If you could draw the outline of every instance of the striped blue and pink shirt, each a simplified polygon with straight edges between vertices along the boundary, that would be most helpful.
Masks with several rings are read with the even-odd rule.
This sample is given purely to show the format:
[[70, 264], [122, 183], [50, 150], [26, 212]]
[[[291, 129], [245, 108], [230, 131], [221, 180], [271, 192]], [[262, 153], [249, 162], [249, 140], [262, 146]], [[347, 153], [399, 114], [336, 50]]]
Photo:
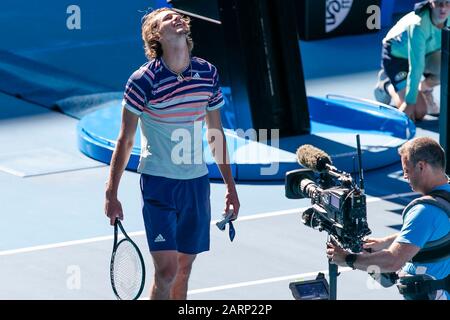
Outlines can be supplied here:
[[199, 177], [209, 173], [203, 159], [202, 138], [202, 130], [207, 112], [221, 108], [225, 104], [219, 84], [219, 77], [216, 67], [203, 59], [192, 57], [190, 65], [180, 74], [176, 74], [167, 67], [162, 58], [157, 58], [146, 63], [133, 73], [127, 83], [122, 104], [127, 109], [140, 117], [141, 137], [141, 154], [138, 172], [177, 179], [190, 179]]

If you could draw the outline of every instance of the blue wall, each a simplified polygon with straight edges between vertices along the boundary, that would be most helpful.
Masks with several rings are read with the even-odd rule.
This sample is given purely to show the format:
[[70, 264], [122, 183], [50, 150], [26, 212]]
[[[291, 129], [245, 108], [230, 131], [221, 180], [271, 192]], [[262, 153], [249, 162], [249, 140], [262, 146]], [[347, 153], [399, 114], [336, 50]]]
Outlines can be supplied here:
[[385, 1], [391, 1], [395, 2], [394, 9], [394, 14], [399, 14], [408, 12], [413, 10], [414, 6], [414, 4], [418, 2], [423, 2], [420, 0], [382, 0]]
[[[41, 0], [37, 1], [13, 0], [0, 0], [0, 50], [7, 50], [19, 55], [33, 59], [83, 77], [103, 84], [117, 90], [122, 90], [129, 75], [134, 70], [146, 61], [143, 51], [140, 35], [140, 19], [143, 15], [142, 11], [150, 7], [159, 7], [166, 4], [165, 0], [152, 1], [146, 0], [113, 1], [103, 0]], [[66, 20], [71, 15], [66, 13], [68, 5], [77, 4], [81, 10], [81, 30], [69, 30], [66, 26]]]
[[[140, 19], [146, 9], [150, 7], [157, 8], [166, 5], [166, 0], [129, 0], [125, 1], [91, 0], [38, 0], [0, 0], [0, 50], [7, 50], [19, 55], [53, 66], [92, 81], [97, 82], [114, 90], [122, 91], [129, 74], [146, 61], [143, 51], [140, 35]], [[354, 72], [378, 68], [379, 62], [379, 44], [386, 29], [376, 34], [365, 37], [354, 37], [344, 40], [345, 46], [337, 38], [324, 41], [314, 41], [302, 44], [303, 58], [306, 78], [325, 76], [333, 74]], [[383, 27], [390, 27], [392, 13], [410, 11], [416, 1], [410, 0], [382, 0]], [[65, 22], [70, 15], [65, 12], [70, 4], [77, 4], [81, 10], [81, 30], [68, 30]], [[336, 64], [331, 60], [338, 57], [342, 60]], [[312, 65], [309, 61], [316, 61]]]

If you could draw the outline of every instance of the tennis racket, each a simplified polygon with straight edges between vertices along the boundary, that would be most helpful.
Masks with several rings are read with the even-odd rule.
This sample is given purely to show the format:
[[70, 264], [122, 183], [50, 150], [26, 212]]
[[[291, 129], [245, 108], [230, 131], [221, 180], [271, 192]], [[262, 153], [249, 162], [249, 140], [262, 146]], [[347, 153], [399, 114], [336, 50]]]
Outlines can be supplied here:
[[[118, 300], [134, 300], [138, 299], [142, 292], [145, 282], [145, 264], [141, 253], [138, 247], [126, 233], [119, 219], [116, 218], [114, 226], [114, 242], [110, 265], [110, 276], [112, 288]], [[120, 228], [124, 238], [119, 241], [118, 229]]]

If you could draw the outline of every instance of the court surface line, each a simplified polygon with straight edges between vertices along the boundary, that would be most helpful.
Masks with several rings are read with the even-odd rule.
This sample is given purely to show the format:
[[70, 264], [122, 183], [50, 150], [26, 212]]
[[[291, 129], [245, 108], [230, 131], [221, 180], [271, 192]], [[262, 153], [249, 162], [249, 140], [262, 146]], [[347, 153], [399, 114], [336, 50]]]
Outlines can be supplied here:
[[[303, 280], [306, 278], [315, 277], [319, 273], [328, 274], [328, 270], [323, 270], [321, 271], [299, 274], [270, 278], [253, 281], [249, 281], [236, 283], [225, 285], [206, 288], [189, 290], [187, 295], [192, 295], [211, 292], [220, 291], [230, 289], [245, 287], [265, 284], [284, 281], [291, 280]], [[339, 273], [351, 271], [352, 269], [348, 267], [343, 267], [339, 268]]]
[[[50, 244], [27, 247], [16, 249], [0, 251], [0, 256], [6, 256], [18, 254], [52, 249], [72, 246], [92, 243], [104, 241], [113, 241], [113, 234], [108, 236], [103, 236], [79, 240], [68, 241]], [[256, 214], [240, 217], [236, 222], [255, 220], [298, 213], [307, 208], [306, 206], [302, 208], [299, 208]], [[412, 192], [395, 194], [379, 197], [370, 197], [367, 199], [367, 203], [371, 203], [380, 201], [412, 196], [418, 195], [418, 193]], [[137, 231], [128, 233], [130, 237], [144, 236], [146, 231]], [[213, 220], [210, 225], [213, 225], [220, 220]]]
[[[259, 285], [272, 283], [285, 281], [290, 280], [302, 280], [316, 276], [319, 273], [328, 274], [328, 270], [323, 270], [321, 271], [311, 272], [307, 273], [291, 275], [278, 277], [269, 278], [252, 281], [241, 282], [224, 285], [198, 289], [189, 290], [187, 294], [190, 296], [203, 293], [213, 292], [232, 289]], [[351, 271], [352, 269], [348, 267], [343, 267], [339, 268], [339, 273]], [[148, 300], [150, 297], [143, 297], [138, 300]]]

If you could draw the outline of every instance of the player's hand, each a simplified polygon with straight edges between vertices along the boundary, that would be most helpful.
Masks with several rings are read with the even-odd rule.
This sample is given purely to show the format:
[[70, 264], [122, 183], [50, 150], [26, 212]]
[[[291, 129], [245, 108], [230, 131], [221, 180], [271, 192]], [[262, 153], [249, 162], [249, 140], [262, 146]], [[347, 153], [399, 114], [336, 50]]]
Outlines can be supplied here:
[[116, 218], [119, 218], [119, 220], [123, 220], [123, 213], [122, 206], [119, 200], [115, 197], [108, 197], [107, 195], [105, 202], [105, 212], [106, 216], [110, 219], [110, 225], [114, 225]]
[[233, 213], [232, 220], [238, 219], [237, 218], [239, 213], [240, 205], [240, 204], [237, 192], [235, 186], [228, 188], [225, 197], [225, 209], [224, 211], [226, 215], [230, 210], [232, 207]]

